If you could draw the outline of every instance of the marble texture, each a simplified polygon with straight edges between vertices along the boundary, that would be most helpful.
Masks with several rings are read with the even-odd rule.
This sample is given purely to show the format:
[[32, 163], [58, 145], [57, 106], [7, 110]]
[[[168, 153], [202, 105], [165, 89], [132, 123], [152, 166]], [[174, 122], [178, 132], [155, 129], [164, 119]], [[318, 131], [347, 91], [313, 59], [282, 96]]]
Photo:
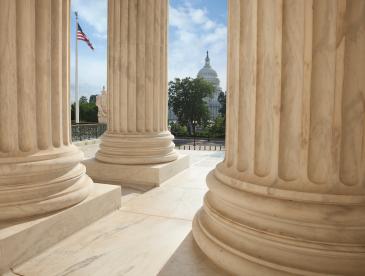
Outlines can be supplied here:
[[[207, 167], [202, 170], [202, 163], [208, 163], [214, 159], [215, 164], [223, 159], [223, 155], [219, 158], [212, 152], [191, 152], [195, 161], [190, 168], [164, 182], [161, 187], [136, 195], [134, 190], [123, 191], [122, 202], [122, 209], [107, 216], [56, 245], [40, 255], [13, 269], [14, 273], [32, 276], [46, 276], [65, 275], [76, 276], [91, 275], [95, 276], [114, 275], [136, 276], [145, 275], [158, 275], [159, 272], [164, 273], [171, 271], [171, 262], [181, 261], [181, 274], [169, 274], [173, 275], [192, 275], [184, 272], [201, 272], [194, 275], [219, 275], [220, 270], [207, 259], [198, 248], [191, 243], [191, 222], [193, 215], [202, 203], [201, 195], [206, 189], [204, 178], [206, 172], [213, 167]], [[185, 190], [185, 196], [179, 198], [174, 195], [176, 192], [179, 196], [183, 193], [179, 190]], [[123, 199], [129, 194], [135, 194], [128, 201]], [[162, 198], [170, 204], [160, 205]], [[183, 270], [184, 264], [191, 264], [190, 271], [186, 266]], [[189, 208], [188, 214], [180, 207]], [[172, 195], [171, 200], [165, 197], [168, 194]], [[213, 271], [217, 274], [205, 274]]]
[[193, 225], [193, 235], [201, 249], [217, 264], [233, 274], [264, 275], [365, 275], [365, 146], [365, 77], [365, 1], [350, 0], [346, 1], [318, 0], [252, 1], [230, 0], [229, 5], [229, 29], [226, 157], [207, 177], [208, 191], [204, 199], [203, 207], [196, 215]]
[[116, 184], [126, 187], [130, 187], [142, 190], [147, 190], [160, 185], [161, 183], [189, 167], [189, 156], [185, 155], [178, 155], [177, 159], [173, 161], [165, 163], [155, 164], [128, 165], [118, 164], [113, 164], [101, 162], [93, 158], [82, 161], [87, 170], [87, 174], [96, 182]]
[[59, 275], [79, 276], [88, 275], [156, 275], [169, 257], [191, 229], [191, 222], [144, 215], [117, 211], [93, 225], [69, 238], [60, 244], [12, 271], [20, 274], [24, 274], [28, 276]]
[[0, 223], [0, 275], [10, 269], [39, 254], [43, 251], [54, 245], [83, 228], [120, 207], [121, 203], [121, 193], [120, 188], [113, 185], [95, 184], [94, 189], [87, 199], [76, 205], [49, 215], [30, 219], [7, 222]]
[[140, 1], [136, 0], [108, 0], [108, 93], [107, 97], [108, 115], [108, 129], [101, 138], [100, 148], [95, 155], [95, 159], [83, 162], [87, 167], [87, 171], [93, 179], [101, 182], [132, 186], [146, 189], [157, 185], [188, 167], [187, 157], [178, 156], [173, 141], [173, 135], [168, 131], [167, 124], [167, 23], [168, 0], [157, 1], [153, 0]]
[[195, 241], [191, 232], [190, 232], [158, 274], [158, 276], [170, 276], [174, 275], [179, 276], [179, 275], [204, 276], [230, 276], [227, 272], [223, 270], [219, 267], [214, 264], [211, 260], [207, 258], [197, 245]]
[[73, 143], [78, 146], [80, 150], [84, 153], [84, 160], [93, 158], [98, 149], [99, 149], [100, 139], [94, 139], [90, 140], [85, 140]]
[[44, 214], [71, 206], [85, 199], [91, 191], [92, 181], [85, 173], [85, 167], [81, 164], [82, 154], [76, 147], [71, 144], [70, 133], [69, 84], [69, 0], [24, 1], [2, 0], [0, 4], [0, 155], [0, 220], [11, 220]]
[[[192, 220], [196, 211], [203, 204], [203, 197], [207, 189], [203, 187], [185, 188], [187, 187], [179, 187], [179, 184], [185, 181], [181, 181], [175, 186], [169, 185], [155, 188], [147, 193], [142, 197], [137, 197], [129, 202], [127, 205], [122, 207], [122, 210], [126, 211], [130, 211], [152, 215], [162, 216], [172, 218], [177, 217], [188, 220]], [[176, 176], [183, 178], [184, 177], [184, 173], [183, 173]]]
[[178, 157], [174, 148], [173, 137], [167, 127], [167, 22], [168, 0], [157, 1], [153, 0], [140, 1], [136, 0], [108, 0], [108, 7], [108, 129], [101, 139], [100, 148], [95, 157], [98, 161], [111, 164], [135, 165], [164, 163], [176, 160]]

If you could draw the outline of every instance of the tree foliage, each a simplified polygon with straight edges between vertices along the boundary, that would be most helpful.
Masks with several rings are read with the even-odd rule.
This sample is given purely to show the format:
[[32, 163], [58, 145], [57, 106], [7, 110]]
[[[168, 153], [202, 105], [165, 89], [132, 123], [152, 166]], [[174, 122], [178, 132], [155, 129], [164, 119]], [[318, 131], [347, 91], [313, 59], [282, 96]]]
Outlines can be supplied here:
[[[201, 125], [205, 125], [209, 117], [209, 112], [207, 103], [203, 99], [207, 97], [211, 97], [214, 91], [214, 86], [209, 82], [201, 78], [197, 78], [193, 79], [189, 77], [182, 79], [177, 78], [173, 81], [169, 82], [169, 106], [177, 116], [179, 124], [187, 126], [190, 134], [192, 130], [192, 125], [194, 129], [196, 124]], [[193, 125], [194, 121], [196, 123]]]
[[91, 95], [89, 98], [89, 103], [93, 103], [96, 104], [96, 99], [97, 95]]
[[225, 137], [225, 117], [221, 116], [223, 115], [218, 115], [215, 120], [213, 124], [210, 126], [209, 131], [209, 136], [212, 137]]
[[[98, 109], [95, 103], [91, 102], [88, 102], [87, 98], [83, 95], [79, 100], [79, 112], [80, 122], [98, 122], [98, 118], [97, 113], [98, 115]], [[74, 102], [71, 106], [71, 120], [74, 121], [75, 119], [75, 104]]]
[[172, 134], [179, 137], [183, 136], [187, 136], [188, 132], [187, 127], [179, 124], [178, 122], [171, 122], [169, 126], [170, 126], [170, 130]]
[[80, 106], [82, 104], [88, 103], [88, 101], [86, 96], [81, 96], [83, 97], [80, 97], [79, 102]]

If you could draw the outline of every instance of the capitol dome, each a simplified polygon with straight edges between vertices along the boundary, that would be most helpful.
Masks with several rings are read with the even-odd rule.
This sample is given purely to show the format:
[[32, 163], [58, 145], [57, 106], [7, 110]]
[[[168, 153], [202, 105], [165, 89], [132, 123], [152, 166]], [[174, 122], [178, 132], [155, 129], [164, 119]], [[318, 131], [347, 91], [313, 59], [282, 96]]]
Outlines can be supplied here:
[[[204, 100], [207, 104], [210, 115], [210, 119], [214, 121], [217, 117], [219, 114], [219, 110], [221, 106], [218, 100], [219, 95], [222, 91], [219, 85], [220, 83], [217, 72], [212, 68], [210, 64], [210, 60], [208, 51], [207, 50], [205, 60], [205, 64], [203, 68], [198, 71], [197, 77], [203, 78], [205, 80], [209, 82], [214, 85], [214, 90], [211, 96], [209, 97], [204, 98]], [[171, 108], [169, 108], [169, 113], [168, 115], [169, 121], [176, 121], [177, 117], [176, 116], [173, 112]]]
[[208, 51], [207, 51], [205, 60], [205, 64], [203, 68], [198, 72], [197, 76], [202, 78], [214, 85], [214, 89], [215, 87], [213, 94], [209, 97], [205, 98], [206, 103], [207, 101], [209, 111], [210, 113], [211, 120], [215, 120], [219, 113], [220, 103], [218, 102], [218, 98], [219, 94], [221, 91], [221, 89], [219, 85], [220, 83], [217, 72], [212, 68], [210, 64], [210, 60]]
[[198, 77], [200, 77], [210, 82], [217, 88], [219, 87], [219, 82], [220, 82], [218, 78], [217, 72], [212, 68], [210, 64], [210, 60], [208, 50], [207, 53], [205, 60], [205, 64], [203, 68], [198, 72]]

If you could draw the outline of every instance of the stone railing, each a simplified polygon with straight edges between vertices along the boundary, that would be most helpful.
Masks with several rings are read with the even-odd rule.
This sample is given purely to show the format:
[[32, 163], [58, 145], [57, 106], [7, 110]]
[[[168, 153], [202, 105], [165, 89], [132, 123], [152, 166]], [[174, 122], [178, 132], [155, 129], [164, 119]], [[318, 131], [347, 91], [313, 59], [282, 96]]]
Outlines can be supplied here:
[[94, 124], [84, 124], [72, 125], [72, 141], [80, 141], [85, 140], [96, 139], [102, 135], [106, 130], [108, 125], [100, 123], [96, 123]]

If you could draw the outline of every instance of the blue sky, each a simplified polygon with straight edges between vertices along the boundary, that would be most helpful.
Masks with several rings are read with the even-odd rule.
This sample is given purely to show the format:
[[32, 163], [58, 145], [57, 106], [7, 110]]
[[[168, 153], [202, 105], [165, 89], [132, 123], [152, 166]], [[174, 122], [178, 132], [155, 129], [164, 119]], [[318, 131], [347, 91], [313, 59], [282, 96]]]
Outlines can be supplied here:
[[[205, 52], [209, 49], [212, 67], [216, 70], [221, 81], [221, 86], [225, 91], [226, 87], [226, 47], [227, 29], [226, 25], [227, 15], [227, 4], [226, 0], [170, 0], [169, 19], [169, 54], [168, 58], [169, 62], [168, 66], [169, 80], [178, 77], [184, 77], [188, 76], [195, 77], [198, 71], [204, 64]], [[91, 50], [86, 43], [79, 41], [79, 92], [80, 96], [88, 96], [92, 94], [98, 94], [103, 85], [107, 86], [106, 79], [107, 24], [107, 0], [71, 0], [72, 4], [71, 25], [71, 85], [72, 101], [74, 101], [74, 95], [75, 31], [75, 20], [74, 11], [77, 10], [79, 15], [79, 22], [84, 31], [94, 46], [95, 51]]]

